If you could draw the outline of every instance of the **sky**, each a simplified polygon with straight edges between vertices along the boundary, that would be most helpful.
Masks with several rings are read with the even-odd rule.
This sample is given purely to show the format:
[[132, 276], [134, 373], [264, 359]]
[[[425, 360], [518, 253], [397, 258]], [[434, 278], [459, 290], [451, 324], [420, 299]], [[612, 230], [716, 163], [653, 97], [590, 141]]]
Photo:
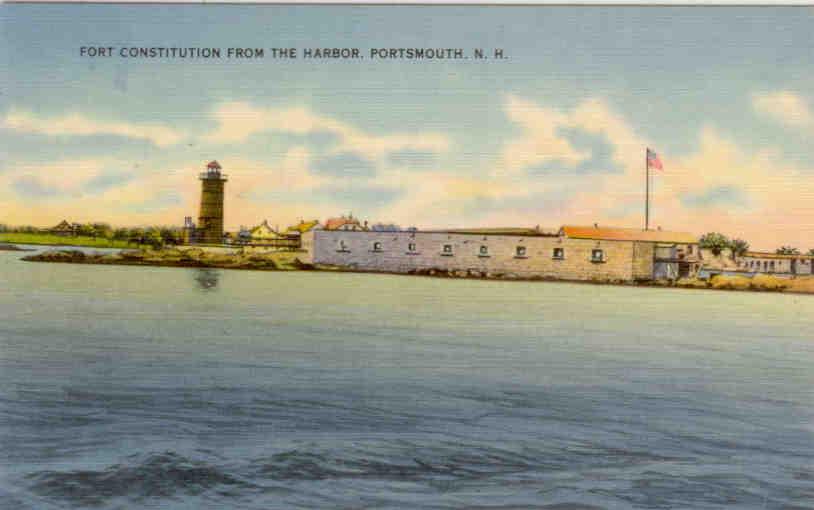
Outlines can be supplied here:
[[[710, 230], [745, 239], [757, 250], [790, 245], [805, 251], [814, 247], [814, 68], [814, 9], [807, 7], [675, 7], [200, 5], [0, 4], [0, 224], [50, 226], [62, 221], [104, 221], [115, 225], [182, 224], [184, 216], [197, 216], [200, 185], [196, 175], [214, 158], [227, 174], [225, 227], [253, 226], [267, 219], [272, 226], [351, 213], [364, 220], [425, 228], [531, 226], [554, 228], [566, 223], [643, 227], [646, 147], [656, 150], [665, 168], [652, 176], [651, 226], [702, 234]], [[505, 58], [445, 60], [370, 59], [336, 60], [274, 60], [267, 53], [273, 48], [357, 47], [366, 58], [371, 48], [422, 48], [503, 49]], [[266, 48], [267, 58], [199, 60], [84, 57], [81, 46]]]

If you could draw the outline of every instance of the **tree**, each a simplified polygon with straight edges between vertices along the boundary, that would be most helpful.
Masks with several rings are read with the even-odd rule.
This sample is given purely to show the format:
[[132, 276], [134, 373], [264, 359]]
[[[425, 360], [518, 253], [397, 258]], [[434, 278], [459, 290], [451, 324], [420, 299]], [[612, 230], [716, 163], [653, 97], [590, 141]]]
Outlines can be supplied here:
[[799, 255], [799, 252], [800, 253], [798, 249], [790, 246], [782, 246], [776, 250], [776, 254], [785, 255]]
[[720, 255], [722, 251], [730, 246], [730, 240], [722, 234], [715, 232], [711, 232], [702, 236], [699, 240], [699, 246], [703, 249], [709, 249], [715, 256]]
[[93, 231], [93, 235], [96, 236], [103, 237], [107, 239], [111, 239], [114, 232], [112, 228], [109, 224], [101, 222], [97, 222], [92, 224]]
[[742, 239], [736, 238], [731, 240], [730, 244], [730, 248], [732, 252], [733, 258], [740, 257], [744, 255], [748, 252], [750, 246], [748, 242]]
[[173, 245], [181, 244], [181, 237], [180, 233], [177, 229], [173, 229], [169, 227], [160, 227], [160, 236], [164, 244]]
[[117, 228], [113, 230], [112, 238], [116, 240], [127, 240], [129, 237], [130, 233], [129, 229], [125, 228]]

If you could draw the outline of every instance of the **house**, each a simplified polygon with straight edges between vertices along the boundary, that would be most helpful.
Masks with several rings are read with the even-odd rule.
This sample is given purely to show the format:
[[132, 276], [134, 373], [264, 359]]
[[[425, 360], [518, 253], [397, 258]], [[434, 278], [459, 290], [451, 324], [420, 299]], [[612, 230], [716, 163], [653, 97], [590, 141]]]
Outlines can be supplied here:
[[55, 235], [64, 236], [76, 236], [78, 232], [78, 224], [74, 224], [68, 223], [65, 219], [56, 226], [50, 229], [50, 233]]
[[301, 220], [297, 225], [289, 226], [283, 233], [284, 236], [291, 237], [300, 237], [303, 233], [308, 232], [315, 228], [318, 228], [320, 224], [318, 220], [306, 221]]
[[266, 219], [262, 223], [254, 227], [249, 231], [251, 242], [255, 243], [280, 239], [284, 237], [268, 224]]
[[324, 230], [335, 231], [333, 230], [350, 231], [364, 231], [368, 230], [367, 223], [361, 224], [358, 219], [352, 216], [352, 214], [348, 216], [343, 216], [336, 218], [331, 218], [326, 221], [324, 226]]

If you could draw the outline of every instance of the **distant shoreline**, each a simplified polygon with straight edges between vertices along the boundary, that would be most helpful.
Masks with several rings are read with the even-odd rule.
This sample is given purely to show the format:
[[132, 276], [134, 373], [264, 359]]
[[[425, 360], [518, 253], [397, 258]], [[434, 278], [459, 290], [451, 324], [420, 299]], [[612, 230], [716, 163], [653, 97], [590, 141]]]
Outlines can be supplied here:
[[22, 248], [13, 244], [0, 243], [0, 251], [11, 251], [24, 252], [35, 251], [34, 249], [28, 248]]
[[515, 275], [500, 275], [485, 277], [441, 270], [416, 271], [407, 273], [395, 272], [366, 271], [330, 266], [313, 265], [300, 260], [301, 252], [282, 251], [278, 252], [225, 254], [208, 252], [199, 248], [180, 250], [171, 248], [162, 250], [135, 250], [109, 254], [90, 254], [77, 250], [51, 250], [38, 254], [22, 257], [23, 261], [79, 264], [230, 269], [268, 271], [312, 271], [428, 277], [467, 280], [577, 283], [584, 284], [625, 286], [630, 287], [744, 291], [753, 292], [772, 292], [788, 294], [814, 294], [814, 278], [801, 279], [804, 285], [795, 285], [795, 280], [782, 280], [766, 274], [754, 281], [743, 277], [716, 276], [708, 280], [688, 279], [675, 282], [658, 281], [636, 282], [571, 280], [547, 277], [526, 277]]

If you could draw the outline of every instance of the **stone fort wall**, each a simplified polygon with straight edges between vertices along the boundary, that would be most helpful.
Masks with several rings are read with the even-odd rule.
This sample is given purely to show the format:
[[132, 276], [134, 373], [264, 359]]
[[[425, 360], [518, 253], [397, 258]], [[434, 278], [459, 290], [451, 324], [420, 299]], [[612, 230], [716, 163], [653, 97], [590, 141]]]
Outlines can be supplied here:
[[[303, 248], [308, 250], [310, 262], [319, 264], [339, 266], [357, 270], [402, 273], [434, 269], [446, 271], [466, 271], [492, 275], [510, 274], [525, 278], [536, 277], [572, 280], [627, 281], [653, 278], [653, 243], [587, 240], [553, 236], [534, 236], [431, 232], [315, 231], [303, 235]], [[601, 261], [595, 261], [592, 252], [601, 248], [603, 256]]]

